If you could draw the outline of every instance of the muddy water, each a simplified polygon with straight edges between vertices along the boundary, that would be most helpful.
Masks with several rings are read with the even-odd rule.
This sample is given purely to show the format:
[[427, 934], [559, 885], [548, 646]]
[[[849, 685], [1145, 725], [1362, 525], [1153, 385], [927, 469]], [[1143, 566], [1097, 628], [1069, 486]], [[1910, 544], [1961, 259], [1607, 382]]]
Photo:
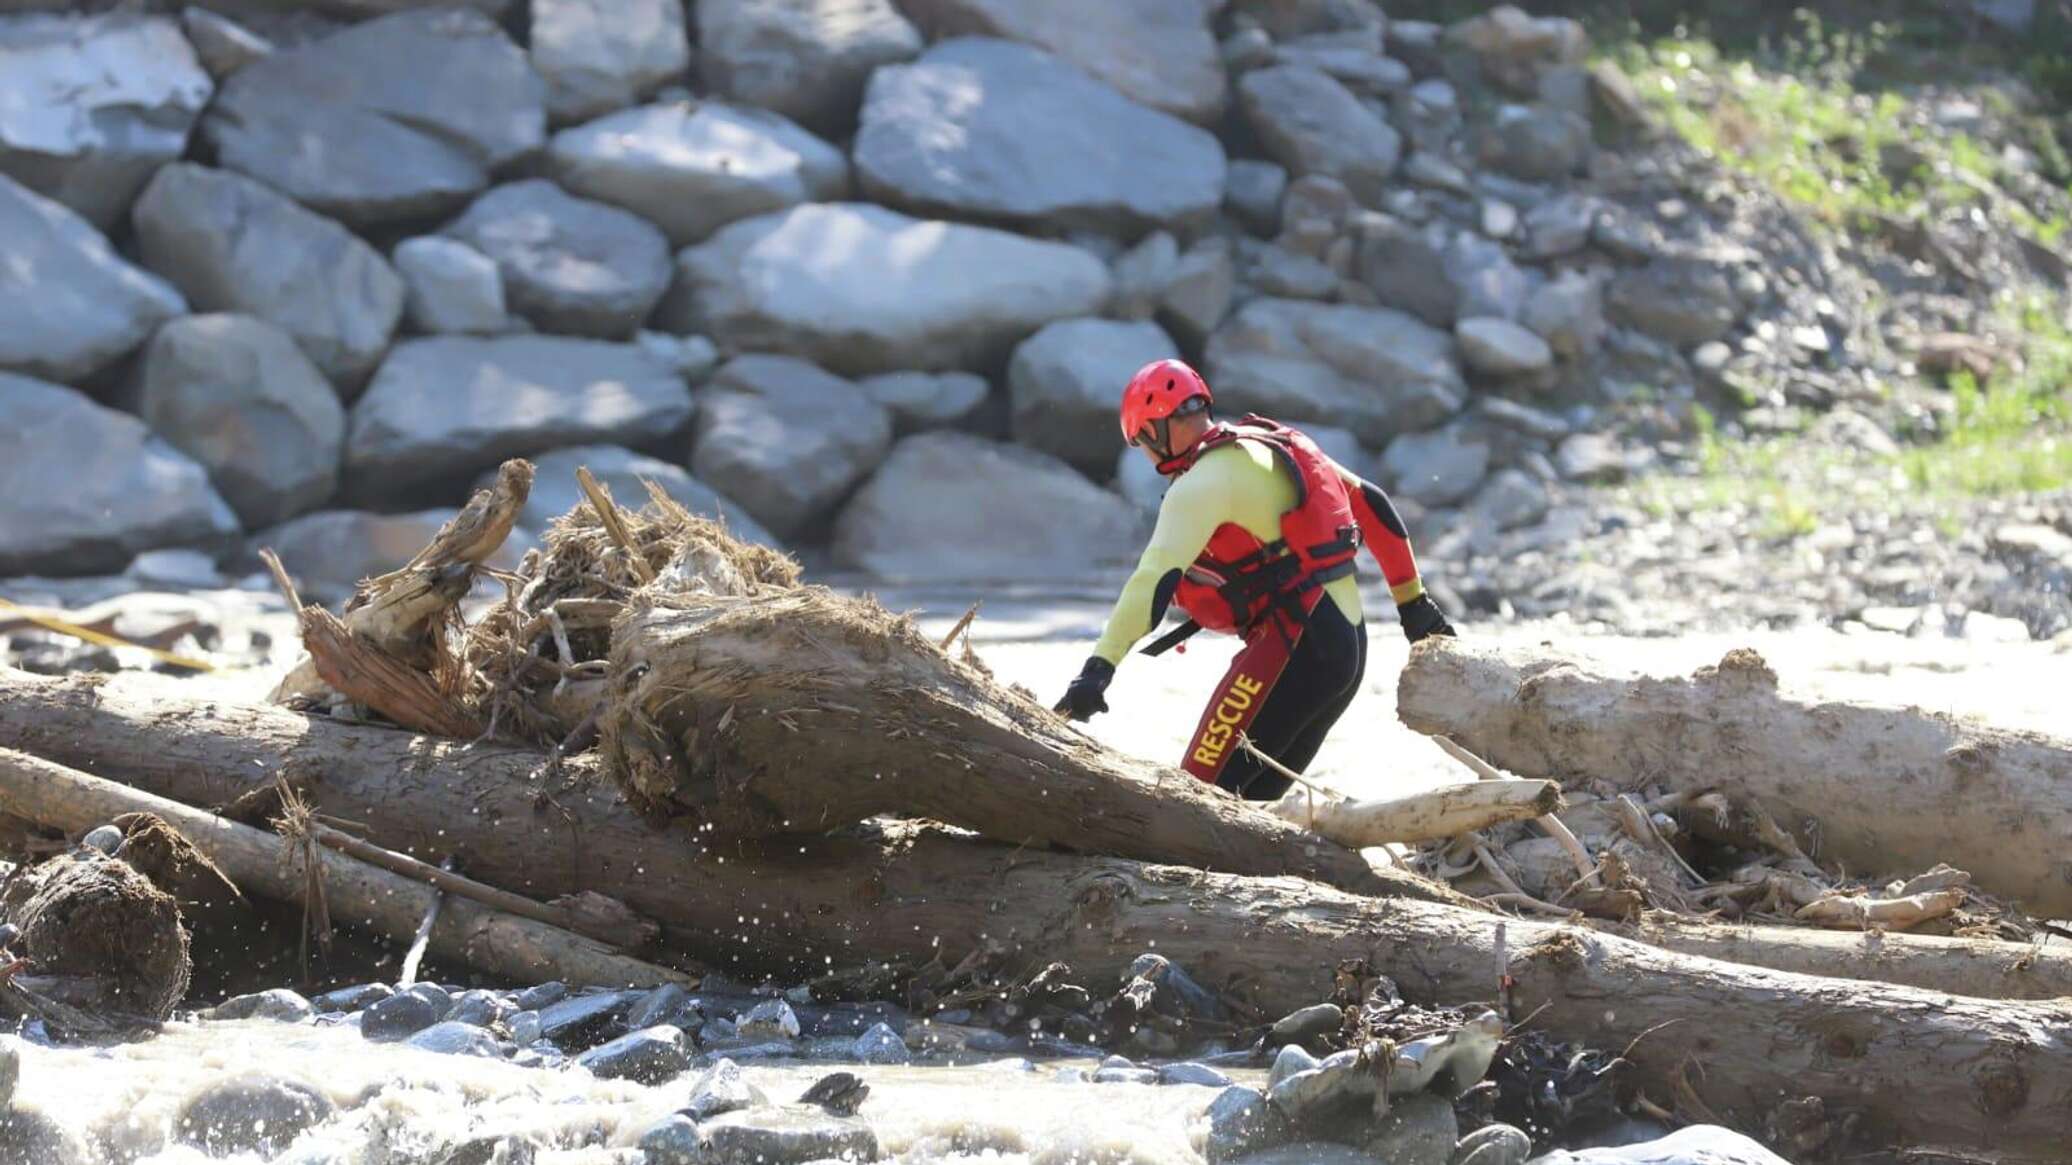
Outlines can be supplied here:
[[[351, 1029], [253, 1023], [175, 1026], [157, 1040], [105, 1051], [26, 1049], [19, 1099], [104, 1145], [94, 1164], [134, 1161], [185, 1165], [210, 1159], [172, 1140], [174, 1114], [198, 1089], [258, 1069], [306, 1080], [345, 1110], [272, 1160], [300, 1165], [412, 1165], [470, 1135], [518, 1133], [552, 1147], [542, 1165], [633, 1165], [640, 1133], [686, 1100], [691, 1078], [656, 1088], [596, 1081], [580, 1069], [538, 1069], [366, 1043]], [[1058, 1083], [1055, 1064], [987, 1066], [860, 1068], [874, 1088], [864, 1110], [888, 1152], [910, 1161], [1195, 1163], [1199, 1118], [1212, 1090], [1189, 1086]], [[2061, 694], [2072, 677], [2072, 655], [2046, 644], [1981, 643], [1820, 629], [1649, 639], [1590, 636], [1565, 625], [1463, 626], [1464, 635], [1507, 643], [1552, 643], [1621, 670], [1686, 673], [1744, 645], [1764, 653], [1789, 691], [1913, 705], [2013, 726], [2066, 732]], [[1351, 793], [1399, 792], [1463, 777], [1453, 761], [1395, 721], [1395, 679], [1408, 651], [1387, 616], [1373, 623], [1367, 687], [1323, 752], [1311, 775]], [[1090, 587], [1078, 594], [1018, 595], [991, 589], [971, 641], [999, 678], [1051, 699], [1077, 670], [1106, 612], [1107, 591]], [[1182, 656], [1129, 660], [1108, 695], [1115, 714], [1097, 718], [1086, 731], [1119, 749], [1158, 760], [1176, 756], [1233, 646], [1202, 637]], [[883, 593], [886, 605], [918, 614], [926, 630], [944, 633], [977, 592], [953, 589]], [[751, 1066], [748, 1073], [775, 1101], [793, 1098], [826, 1068]], [[259, 699], [275, 676], [246, 673], [194, 681], [224, 698]]]
[[[417, 1165], [474, 1136], [516, 1134], [551, 1148], [539, 1165], [600, 1165], [639, 1162], [639, 1135], [688, 1101], [695, 1073], [658, 1087], [598, 1080], [580, 1068], [543, 1069], [367, 1042], [351, 1026], [298, 1026], [257, 1021], [173, 1025], [155, 1040], [105, 1050], [25, 1048], [17, 1103], [48, 1113], [74, 1134], [95, 1143], [94, 1164], [195, 1165], [214, 1160], [256, 1165]], [[1200, 1159], [1190, 1140], [1214, 1089], [1199, 1086], [1066, 1083], [1055, 1079], [1058, 1070], [1091, 1065], [1008, 1059], [959, 1067], [846, 1065], [872, 1086], [860, 1114], [872, 1125], [886, 1153], [911, 1162], [965, 1160], [1038, 1165], [1187, 1165]], [[211, 1158], [177, 1138], [178, 1114], [189, 1099], [211, 1086], [255, 1072], [280, 1076], [312, 1086], [341, 1110], [274, 1157]], [[744, 1073], [775, 1102], [789, 1102], [830, 1069], [824, 1065], [750, 1066]]]

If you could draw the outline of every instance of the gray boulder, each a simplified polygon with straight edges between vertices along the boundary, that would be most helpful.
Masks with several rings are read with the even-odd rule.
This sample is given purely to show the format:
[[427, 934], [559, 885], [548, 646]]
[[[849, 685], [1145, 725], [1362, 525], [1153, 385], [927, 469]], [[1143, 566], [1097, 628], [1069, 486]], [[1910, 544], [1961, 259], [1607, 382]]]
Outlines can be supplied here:
[[[782, 544], [743, 508], [675, 464], [619, 446], [594, 444], [557, 449], [534, 457], [536, 475], [528, 501], [519, 518], [519, 526], [543, 533], [553, 521], [575, 508], [584, 499], [574, 473], [578, 467], [587, 467], [598, 481], [607, 487], [620, 504], [633, 508], [647, 504], [648, 494], [644, 482], [654, 482], [670, 497], [694, 513], [723, 521], [736, 538], [776, 547]], [[476, 486], [483, 489], [495, 478], [493, 469]]]
[[206, 467], [212, 481], [248, 529], [274, 524], [324, 503], [336, 489], [346, 423], [345, 411], [334, 389], [281, 328], [249, 316], [214, 314], [182, 318], [162, 327], [145, 348], [136, 410], [156, 434]]
[[159, 167], [179, 158], [215, 87], [172, 18], [119, 12], [88, 16], [35, 13], [0, 17], [0, 173], [66, 206], [105, 232], [121, 222], [137, 192]]
[[6, 260], [0, 266], [0, 369], [71, 382], [88, 377], [134, 350], [163, 322], [186, 311], [186, 303], [171, 284], [122, 260], [100, 233], [72, 211], [0, 174], [0, 239], [4, 239]]
[[1545, 371], [1553, 365], [1553, 352], [1547, 341], [1527, 328], [1502, 318], [1481, 317], [1460, 320], [1455, 329], [1463, 360], [1470, 369], [1488, 376], [1511, 377]]
[[1382, 467], [1390, 479], [1391, 490], [1427, 506], [1448, 506], [1468, 498], [1482, 481], [1489, 467], [1490, 449], [1487, 443], [1473, 439], [1461, 425], [1450, 425], [1429, 432], [1405, 434], [1392, 441], [1382, 455]]
[[1110, 264], [1115, 286], [1107, 314], [1127, 321], [1152, 318], [1177, 271], [1180, 255], [1178, 242], [1169, 231], [1160, 230], [1151, 232]]
[[209, 75], [219, 81], [251, 63], [270, 55], [276, 49], [272, 42], [229, 18], [204, 8], [189, 6], [182, 10], [180, 16], [181, 27], [199, 62]]
[[447, 212], [487, 186], [490, 172], [538, 148], [545, 139], [544, 86], [522, 51], [484, 14], [469, 9], [431, 8], [395, 12], [250, 64], [227, 80], [202, 125], [223, 166], [252, 176], [319, 211], [363, 226]]
[[444, 1021], [462, 1023], [484, 1028], [506, 1021], [517, 1010], [505, 995], [485, 989], [476, 989], [464, 992], [456, 998], [452, 1007], [444, 1016]]
[[133, 213], [138, 249], [145, 263], [177, 285], [195, 310], [242, 312], [281, 326], [328, 377], [348, 390], [357, 387], [380, 359], [402, 314], [405, 287], [381, 255], [335, 222], [313, 213], [248, 177], [177, 162], [160, 170], [139, 198]]
[[1519, 249], [1522, 256], [1530, 260], [1544, 261], [1574, 254], [1588, 245], [1599, 208], [1597, 200], [1570, 192], [1546, 199], [1535, 206], [1523, 216], [1524, 239]]
[[622, 1019], [645, 993], [638, 991], [607, 991], [568, 997], [543, 1007], [539, 1011], [542, 1038], [564, 1049], [589, 1046], [610, 1032], [623, 1029]]
[[[457, 509], [437, 508], [410, 513], [382, 514], [349, 510], [324, 510], [306, 514], [252, 535], [247, 543], [247, 557], [256, 563], [258, 550], [271, 547], [278, 554], [305, 597], [329, 603], [350, 596], [359, 581], [398, 568], [424, 547]], [[503, 570], [518, 566], [520, 536], [515, 535], [488, 563]]]
[[360, 1030], [364, 1039], [377, 1042], [401, 1041], [432, 1027], [447, 1009], [425, 994], [412, 992], [402, 992], [377, 1001], [366, 1008], [361, 1017]]
[[406, 310], [412, 327], [429, 334], [497, 334], [511, 329], [501, 271], [496, 261], [465, 243], [440, 236], [424, 236], [399, 242], [393, 252], [394, 267], [406, 285]]
[[1745, 1135], [1715, 1125], [1693, 1125], [1658, 1140], [1615, 1147], [1595, 1148], [1576, 1151], [1557, 1150], [1535, 1159], [1535, 1165], [1788, 1165], [1785, 1159]]
[[665, 1024], [635, 1031], [585, 1052], [576, 1058], [576, 1063], [601, 1079], [622, 1079], [652, 1085], [672, 1079], [688, 1069], [691, 1063], [684, 1032], [675, 1026]]
[[857, 1062], [867, 1064], [903, 1064], [911, 1061], [912, 1053], [903, 1039], [888, 1024], [876, 1023], [856, 1038], [850, 1048], [850, 1054]]
[[1371, 1156], [1394, 1165], [1449, 1165], [1459, 1138], [1458, 1120], [1450, 1099], [1430, 1093], [1414, 1093], [1408, 1096], [1392, 1097], [1389, 1109], [1374, 1125], [1365, 1146]]
[[1607, 327], [1604, 310], [1602, 282], [1598, 279], [1578, 271], [1565, 272], [1534, 290], [1527, 302], [1522, 319], [1526, 326], [1546, 340], [1554, 353], [1567, 360], [1579, 360], [1595, 354], [1602, 345]]
[[1157, 319], [1177, 338], [1191, 347], [1199, 347], [1229, 314], [1237, 295], [1237, 272], [1234, 251], [1227, 239], [1209, 236], [1183, 252], [1162, 297]]
[[829, 1160], [869, 1162], [879, 1158], [879, 1141], [870, 1127], [861, 1121], [810, 1110], [766, 1108], [725, 1113], [699, 1125], [703, 1161], [711, 1165], [796, 1165]]
[[549, 180], [533, 179], [499, 186], [478, 199], [443, 232], [472, 246], [497, 264], [508, 306], [543, 331], [615, 339], [631, 337], [640, 327], [668, 287], [671, 276], [670, 244], [659, 229], [633, 214], [609, 204], [573, 196]]
[[714, 1062], [693, 1086], [689, 1103], [680, 1111], [695, 1121], [703, 1122], [726, 1113], [760, 1107], [769, 1102], [760, 1089], [748, 1081], [736, 1062], [723, 1057]]
[[620, 112], [553, 135], [546, 161], [552, 176], [570, 191], [627, 209], [660, 227], [674, 245], [697, 244], [728, 223], [809, 202], [823, 202], [843, 198], [849, 185], [848, 161], [838, 149], [779, 115], [765, 110], [707, 101], [660, 103]]
[[449, 1020], [436, 1023], [408, 1037], [404, 1042], [409, 1047], [438, 1054], [470, 1056], [486, 1058], [501, 1058], [502, 1051], [494, 1035], [482, 1027], [460, 1020]]
[[1501, 532], [1536, 523], [1545, 517], [1551, 505], [1546, 484], [1518, 469], [1504, 469], [1491, 476], [1478, 493], [1470, 507], [1471, 517], [1487, 525], [1490, 529]]
[[1480, 146], [1482, 164], [1522, 180], [1542, 182], [1565, 178], [1581, 168], [1593, 146], [1589, 121], [1567, 110], [1538, 106], [1510, 106], [1502, 107]]
[[402, 498], [428, 486], [462, 483], [508, 458], [584, 442], [640, 444], [662, 440], [682, 430], [692, 415], [692, 396], [680, 378], [637, 345], [558, 337], [514, 336], [489, 339], [438, 337], [406, 341], [396, 347], [352, 410], [345, 460], [349, 488], [371, 500]]
[[1533, 287], [1532, 277], [1512, 261], [1502, 244], [1461, 231], [1445, 251], [1444, 269], [1447, 281], [1458, 294], [1457, 312], [1461, 318], [1486, 317], [1513, 321], [1520, 316]]
[[734, 224], [678, 256], [678, 282], [662, 312], [673, 330], [705, 334], [735, 351], [790, 351], [841, 373], [857, 375], [890, 370], [981, 368], [1003, 358], [1014, 344], [1053, 320], [1095, 314], [1108, 298], [1112, 279], [1104, 262], [1084, 249], [976, 226], [927, 222], [864, 203], [803, 206]]
[[703, 1147], [696, 1121], [682, 1114], [672, 1114], [647, 1129], [642, 1135], [639, 1142], [643, 1165], [704, 1165]]
[[1289, 182], [1287, 169], [1276, 163], [1252, 159], [1231, 159], [1227, 165], [1224, 205], [1246, 228], [1259, 235], [1270, 234], [1281, 222], [1281, 201]]
[[[1052, 579], [1079, 576], [1099, 565], [1130, 560], [1137, 550], [1138, 520], [1135, 508], [1120, 497], [1098, 487], [1063, 462], [1034, 451], [949, 431], [916, 435], [900, 441], [882, 467], [846, 507], [837, 524], [833, 548], [838, 562], [888, 578]], [[1070, 523], [1056, 520], [1059, 514], [1072, 514]]]
[[1445, 270], [1445, 260], [1439, 248], [1420, 230], [1392, 216], [1376, 211], [1355, 216], [1357, 244], [1355, 268], [1360, 279], [1373, 292], [1378, 305], [1407, 312], [1433, 327], [1452, 327], [1458, 312], [1460, 295], [1453, 282], [1433, 276]]
[[771, 999], [757, 1004], [739, 1016], [736, 1024], [738, 1037], [745, 1040], [796, 1040], [803, 1030], [797, 1016], [787, 1000]]
[[1083, 319], [1050, 324], [1016, 348], [1009, 365], [1008, 380], [1012, 413], [1012, 434], [1017, 443], [1060, 458], [1096, 480], [1104, 479], [1115, 463], [1113, 451], [1117, 442], [1116, 403], [1126, 379], [1144, 364], [1180, 354], [1172, 340], [1154, 323]]
[[1023, 42], [1051, 52], [1141, 104], [1202, 124], [1213, 124], [1222, 114], [1229, 92], [1210, 24], [1217, 6], [1197, 0], [1051, 0], [1039, 5], [1020, 0], [904, 0], [904, 7], [933, 37], [988, 36]]
[[0, 578], [32, 573], [60, 575], [119, 571], [141, 551], [166, 546], [200, 544], [213, 547], [229, 542], [239, 530], [234, 513], [209, 482], [205, 469], [154, 435], [135, 417], [102, 407], [76, 390], [0, 371]]
[[962, 426], [974, 420], [988, 400], [991, 388], [983, 377], [968, 372], [948, 372], [936, 373], [906, 371], [880, 374], [862, 378], [858, 385], [892, 415], [895, 434], [901, 436], [926, 429]]
[[1613, 320], [1671, 344], [1687, 346], [1724, 338], [1739, 320], [1740, 303], [1727, 272], [1720, 266], [1699, 260], [1659, 259], [1641, 268], [1623, 272], [1612, 279], [1604, 297]]
[[254, 1073], [208, 1085], [184, 1104], [172, 1121], [176, 1139], [202, 1149], [213, 1157], [226, 1157], [248, 1153], [265, 1159], [287, 1148], [298, 1136], [331, 1115], [335, 1106], [313, 1087], [300, 1081]]
[[681, 985], [666, 983], [647, 992], [630, 1010], [627, 1017], [627, 1026], [636, 1032], [660, 1025], [689, 1021], [694, 1027], [699, 1013], [689, 994]]
[[545, 103], [550, 119], [560, 123], [580, 121], [629, 106], [661, 86], [684, 75], [690, 63], [690, 46], [686, 35], [684, 5], [676, 0], [532, 0], [529, 46], [532, 64], [546, 84]]
[[1395, 129], [1336, 80], [1321, 71], [1305, 65], [1279, 65], [1247, 73], [1237, 85], [1247, 119], [1270, 154], [1296, 175], [1326, 174], [1342, 181], [1364, 205], [1380, 205], [1401, 154], [1401, 138]]
[[1249, 302], [1209, 340], [1205, 373], [1227, 411], [1258, 411], [1290, 423], [1320, 421], [1345, 427], [1367, 445], [1380, 446], [1398, 433], [1428, 428], [1459, 411], [1465, 402], [1465, 386], [1453, 358], [1454, 338], [1402, 312], [1389, 309], [1260, 298]]
[[696, 6], [701, 78], [717, 96], [769, 109], [825, 134], [841, 134], [853, 126], [866, 82], [876, 68], [912, 59], [925, 47], [921, 34], [890, 0], [701, 0]]
[[340, 988], [314, 997], [311, 1001], [313, 1008], [319, 1013], [325, 1014], [358, 1012], [383, 999], [391, 997], [395, 994], [394, 988], [384, 983], [367, 983]]
[[791, 356], [743, 356], [727, 363], [715, 376], [703, 401], [691, 465], [696, 474], [727, 494], [779, 537], [793, 537], [824, 515], [880, 462], [892, 442], [892, 426], [886, 410], [854, 383]]
[[872, 76], [853, 152], [860, 182], [870, 198], [920, 214], [983, 219], [1054, 232], [1077, 229], [1134, 236], [1145, 228], [1203, 222], [1221, 203], [1225, 173], [1223, 148], [1213, 135], [1197, 126], [1136, 103], [1056, 56], [1010, 41], [968, 37], [941, 43], [910, 64], [885, 67]]
[[1220, 1093], [1207, 1109], [1208, 1129], [1204, 1144], [1204, 1154], [1209, 1165], [1222, 1165], [1283, 1143], [1290, 1137], [1292, 1131], [1285, 1116], [1259, 1091], [1245, 1086], [1231, 1086]]
[[1303, 299], [1328, 299], [1337, 292], [1340, 280], [1336, 271], [1319, 259], [1273, 244], [1247, 238], [1240, 240], [1239, 251], [1243, 264], [1242, 280], [1259, 294], [1272, 297]]
[[260, 1019], [290, 1023], [297, 1023], [313, 1017], [314, 1009], [310, 1001], [288, 989], [273, 989], [268, 991], [231, 998], [204, 1013], [205, 1018], [216, 1021], [250, 1019]]

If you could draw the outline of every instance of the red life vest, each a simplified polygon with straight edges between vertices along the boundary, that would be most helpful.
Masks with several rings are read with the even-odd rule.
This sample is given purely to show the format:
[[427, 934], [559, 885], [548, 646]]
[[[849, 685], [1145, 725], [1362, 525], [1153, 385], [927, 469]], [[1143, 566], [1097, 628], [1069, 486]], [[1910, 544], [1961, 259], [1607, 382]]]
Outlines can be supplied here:
[[1280, 539], [1264, 544], [1246, 528], [1232, 522], [1220, 525], [1174, 590], [1174, 600], [1203, 629], [1241, 633], [1249, 630], [1276, 608], [1302, 610], [1299, 600], [1326, 583], [1353, 573], [1361, 536], [1349, 494], [1333, 463], [1312, 440], [1299, 431], [1262, 417], [1248, 415], [1235, 424], [1219, 424], [1186, 453], [1174, 459], [1181, 473], [1210, 451], [1243, 439], [1266, 446], [1296, 486], [1295, 504], [1280, 517]]

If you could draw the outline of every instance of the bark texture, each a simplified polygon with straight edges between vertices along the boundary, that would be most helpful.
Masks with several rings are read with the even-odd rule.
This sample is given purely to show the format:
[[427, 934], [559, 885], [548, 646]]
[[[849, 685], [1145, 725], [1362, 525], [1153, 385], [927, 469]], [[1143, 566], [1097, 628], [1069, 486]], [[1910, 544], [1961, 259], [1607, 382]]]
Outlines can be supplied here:
[[1244, 874], [1297, 874], [1353, 891], [1450, 897], [1442, 888], [1374, 871], [1363, 857], [1182, 773], [1119, 755], [1074, 732], [1061, 718], [956, 659], [877, 606], [805, 587], [758, 595], [686, 597], [679, 606], [634, 607], [613, 630], [612, 675], [599, 735], [607, 766], [635, 803], [659, 814], [683, 813], [722, 836], [751, 837], [824, 832], [883, 814], [936, 819], [1012, 844], [1049, 845]]
[[2033, 733], [1994, 729], [1919, 709], [1850, 702], [1816, 702], [1782, 694], [1773, 671], [1752, 651], [1738, 650], [1688, 678], [1612, 677], [1547, 651], [1434, 642], [1418, 645], [1399, 681], [1399, 715], [1414, 730], [1453, 738], [1488, 760], [1520, 776], [1566, 781], [1597, 778], [1628, 785], [1665, 784], [1682, 791], [1717, 787], [1758, 802], [1815, 858], [1862, 874], [1907, 877], [1943, 861], [1969, 872], [1978, 887], [2047, 917], [2072, 916], [2072, 743]]
[[[68, 832], [81, 832], [123, 814], [149, 813], [178, 832], [243, 890], [279, 901], [301, 902], [309, 886], [305, 865], [313, 850], [272, 834], [214, 816], [177, 801], [82, 773], [45, 759], [0, 749], [0, 811]], [[449, 894], [430, 937], [434, 955], [516, 982], [536, 982], [558, 978], [571, 983], [642, 987], [668, 982], [695, 983], [693, 977], [632, 958], [583, 936]], [[408, 942], [433, 898], [434, 887], [319, 846], [313, 852], [320, 863], [323, 892], [332, 921]], [[180, 942], [180, 987], [185, 988], [185, 938]], [[98, 863], [128, 869], [116, 861]]]
[[631, 905], [665, 923], [664, 940], [720, 966], [788, 973], [880, 959], [916, 963], [985, 948], [1016, 968], [1067, 960], [1090, 980], [1121, 975], [1140, 952], [1155, 948], [1210, 984], [1276, 1015], [1316, 1001], [1341, 959], [1364, 958], [1418, 999], [1458, 1003], [1495, 995], [1501, 924], [1517, 1014], [1560, 1036], [1628, 1052], [1650, 1080], [1683, 1070], [1702, 1102], [1745, 1127], [1758, 1127], [1780, 1102], [1817, 1095], [1831, 1114], [1857, 1113], [1868, 1138], [1911, 1146], [1989, 1147], [2000, 1161], [2060, 1161], [2066, 1105], [2072, 1103], [2072, 1012], [2059, 1004], [1978, 1000], [1881, 984], [1785, 973], [1679, 955], [1617, 937], [1402, 898], [1366, 899], [1296, 878], [1245, 877], [991, 844], [921, 826], [880, 826], [830, 838], [713, 842], [691, 828], [651, 829], [606, 790], [540, 786], [540, 755], [479, 749], [305, 718], [276, 708], [215, 705], [163, 695], [140, 701], [122, 682], [39, 681], [0, 673], [0, 738], [189, 802], [225, 800], [264, 780], [280, 762], [302, 771], [321, 809], [360, 820], [395, 848], [467, 850], [473, 875], [538, 897], [601, 885], [622, 889]]

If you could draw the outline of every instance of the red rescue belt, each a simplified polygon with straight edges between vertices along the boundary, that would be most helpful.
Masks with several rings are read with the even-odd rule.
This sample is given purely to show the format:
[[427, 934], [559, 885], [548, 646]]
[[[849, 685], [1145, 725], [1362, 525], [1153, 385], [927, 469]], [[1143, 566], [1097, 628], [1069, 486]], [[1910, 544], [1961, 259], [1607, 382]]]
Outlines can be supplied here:
[[1324, 595], [1319, 586], [1289, 597], [1289, 602], [1270, 613], [1247, 632], [1245, 644], [1221, 681], [1190, 741], [1181, 768], [1201, 781], [1214, 784], [1282, 676], [1307, 627], [1310, 615]]

